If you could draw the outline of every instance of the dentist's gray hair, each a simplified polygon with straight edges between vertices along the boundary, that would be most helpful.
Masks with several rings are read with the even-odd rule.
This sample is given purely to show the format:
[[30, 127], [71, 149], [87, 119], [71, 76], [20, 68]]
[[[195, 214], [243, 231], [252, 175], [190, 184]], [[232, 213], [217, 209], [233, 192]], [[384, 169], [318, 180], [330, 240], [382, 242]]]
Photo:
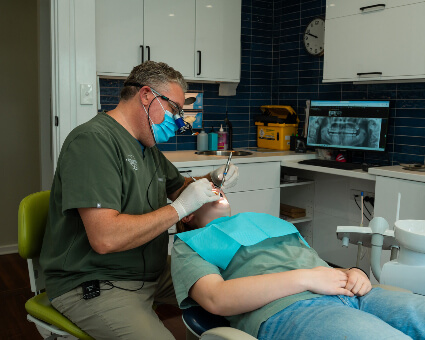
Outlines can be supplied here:
[[168, 85], [171, 83], [176, 83], [182, 88], [183, 92], [187, 92], [188, 85], [181, 73], [168, 65], [162, 62], [147, 61], [137, 66], [135, 66], [126, 80], [120, 94], [120, 100], [128, 100], [136, 94], [142, 86], [148, 86], [158, 91], [164, 91], [168, 90]]

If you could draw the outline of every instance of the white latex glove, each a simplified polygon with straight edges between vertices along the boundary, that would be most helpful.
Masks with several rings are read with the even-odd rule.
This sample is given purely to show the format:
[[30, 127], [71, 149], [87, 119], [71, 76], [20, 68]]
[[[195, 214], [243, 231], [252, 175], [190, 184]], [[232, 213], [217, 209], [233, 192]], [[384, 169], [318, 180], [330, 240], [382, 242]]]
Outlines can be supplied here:
[[216, 201], [220, 199], [220, 195], [213, 191], [212, 184], [206, 179], [204, 178], [190, 184], [171, 205], [177, 212], [180, 220], [184, 217], [190, 214], [198, 209], [206, 203]]
[[[222, 189], [227, 189], [232, 187], [237, 184], [237, 182], [239, 174], [238, 167], [231, 163], [230, 162], [229, 167], [227, 173], [225, 177], [225, 181], [222, 187]], [[223, 178], [223, 173], [225, 169], [225, 165], [224, 165], [216, 169], [209, 173], [213, 182], [216, 186], [220, 186], [221, 183]]]

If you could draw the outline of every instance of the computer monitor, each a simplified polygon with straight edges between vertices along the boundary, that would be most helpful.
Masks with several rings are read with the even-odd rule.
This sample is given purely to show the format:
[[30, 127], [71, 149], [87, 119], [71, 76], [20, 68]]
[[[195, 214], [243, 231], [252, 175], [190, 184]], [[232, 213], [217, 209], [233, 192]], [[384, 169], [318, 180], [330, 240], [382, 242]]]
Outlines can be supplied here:
[[383, 152], [386, 148], [387, 134], [389, 115], [389, 101], [334, 101], [312, 100], [309, 112], [307, 131], [307, 146], [318, 148], [328, 148], [352, 151], [374, 151]]

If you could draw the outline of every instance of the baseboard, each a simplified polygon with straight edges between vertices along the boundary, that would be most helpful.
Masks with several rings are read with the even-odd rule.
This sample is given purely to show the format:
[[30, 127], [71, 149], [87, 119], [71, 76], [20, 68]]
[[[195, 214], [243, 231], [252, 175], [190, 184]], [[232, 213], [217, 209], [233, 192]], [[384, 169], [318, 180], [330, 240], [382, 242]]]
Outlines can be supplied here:
[[0, 246], [0, 255], [11, 254], [18, 253], [18, 244], [14, 244], [10, 245]]

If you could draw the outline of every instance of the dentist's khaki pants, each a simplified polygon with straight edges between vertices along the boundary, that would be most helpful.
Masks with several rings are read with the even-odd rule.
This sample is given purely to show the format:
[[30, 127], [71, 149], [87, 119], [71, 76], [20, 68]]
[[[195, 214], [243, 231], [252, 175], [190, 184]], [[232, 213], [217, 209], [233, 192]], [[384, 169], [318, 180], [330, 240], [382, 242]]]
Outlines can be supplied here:
[[[142, 289], [132, 292], [110, 287], [104, 283], [100, 284], [101, 292], [100, 296], [87, 300], [83, 299], [81, 286], [52, 300], [53, 306], [87, 333], [97, 340], [104, 339], [123, 339], [133, 340], [149, 339], [162, 340], [175, 339], [159, 319], [152, 307], [153, 303], [177, 304], [170, 274], [170, 258], [169, 256], [167, 266], [157, 282], [145, 282]], [[135, 290], [141, 287], [144, 282], [138, 281], [112, 281], [113, 285], [126, 289]]]

